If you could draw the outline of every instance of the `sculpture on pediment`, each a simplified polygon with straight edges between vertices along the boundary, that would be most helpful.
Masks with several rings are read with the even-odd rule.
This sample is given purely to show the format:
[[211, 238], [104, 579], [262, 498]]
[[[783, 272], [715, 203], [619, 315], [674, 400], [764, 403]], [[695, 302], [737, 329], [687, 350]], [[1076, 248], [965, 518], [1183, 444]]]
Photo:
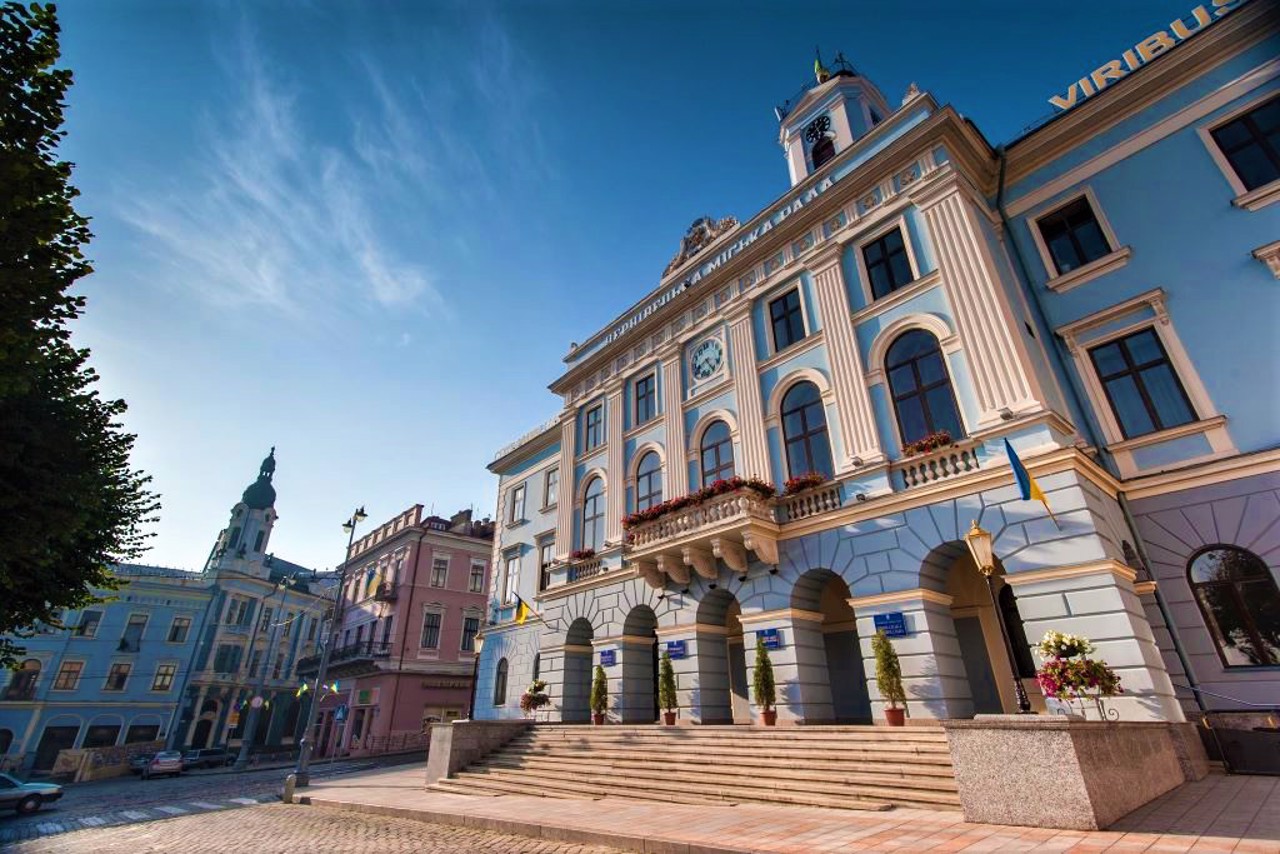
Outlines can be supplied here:
[[729, 216], [716, 220], [704, 216], [694, 221], [681, 241], [680, 249], [665, 269], [663, 275], [665, 277], [722, 235], [738, 227], [739, 223], [735, 217]]

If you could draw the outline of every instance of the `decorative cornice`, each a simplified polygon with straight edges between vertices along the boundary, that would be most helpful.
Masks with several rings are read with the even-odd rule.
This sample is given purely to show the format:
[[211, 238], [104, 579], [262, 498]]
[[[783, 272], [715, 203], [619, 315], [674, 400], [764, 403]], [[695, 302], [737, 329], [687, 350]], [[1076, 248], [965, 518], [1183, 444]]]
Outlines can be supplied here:
[[914, 588], [905, 590], [850, 598], [846, 600], [847, 604], [856, 611], [861, 608], [915, 601], [919, 600], [938, 604], [949, 608], [954, 601], [952, 596], [926, 588]]
[[627, 635], [619, 635], [615, 636], [595, 639], [592, 640], [592, 646], [597, 648], [601, 646], [625, 644], [637, 644], [650, 645], [654, 643], [655, 639], [654, 637]]
[[1112, 558], [1088, 563], [1021, 572], [1005, 573], [1002, 577], [1005, 583], [1015, 587], [1025, 584], [1100, 574], [1109, 574], [1132, 583], [1137, 579], [1137, 571]]
[[739, 622], [744, 626], [763, 622], [778, 621], [786, 621], [821, 622], [825, 619], [823, 613], [799, 609], [786, 608], [767, 611], [739, 615]]
[[[1266, 265], [1275, 278], [1280, 279], [1280, 240], [1278, 240], [1257, 248], [1252, 251], [1252, 256]], [[1280, 181], [1278, 181], [1276, 186], [1280, 187]]]
[[1126, 481], [1124, 487], [1126, 497], [1131, 500], [1138, 500], [1194, 488], [1214, 485], [1226, 481], [1280, 472], [1280, 449], [1272, 449], [1252, 454], [1243, 454], [1197, 466], [1193, 466], [1166, 473], [1155, 474]]

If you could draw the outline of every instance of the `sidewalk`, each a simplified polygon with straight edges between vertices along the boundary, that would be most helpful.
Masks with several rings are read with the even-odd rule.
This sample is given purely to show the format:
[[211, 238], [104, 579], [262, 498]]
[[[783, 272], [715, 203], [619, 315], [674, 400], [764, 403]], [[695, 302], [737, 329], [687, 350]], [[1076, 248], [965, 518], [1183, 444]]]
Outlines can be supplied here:
[[885, 812], [865, 812], [802, 807], [750, 805], [703, 806], [643, 802], [602, 797], [594, 800], [562, 800], [528, 796], [469, 797], [427, 791], [424, 787], [424, 764], [354, 776], [297, 791], [294, 801], [453, 825], [459, 825], [560, 841], [601, 845], [654, 854], [713, 854], [884, 851], [995, 852], [1018, 851], [1057, 852], [1238, 852], [1242, 854], [1280, 854], [1280, 778], [1213, 775], [1197, 783], [1185, 785], [1125, 818], [1109, 831], [1090, 832], [969, 824], [957, 813], [900, 808]]

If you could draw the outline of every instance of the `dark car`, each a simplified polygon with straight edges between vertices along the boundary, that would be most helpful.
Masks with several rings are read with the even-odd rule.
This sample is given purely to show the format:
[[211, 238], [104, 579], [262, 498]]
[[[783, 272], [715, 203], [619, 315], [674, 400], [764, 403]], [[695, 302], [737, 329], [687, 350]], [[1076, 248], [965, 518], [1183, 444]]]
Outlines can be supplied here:
[[61, 798], [63, 793], [61, 786], [52, 783], [36, 782], [24, 782], [6, 773], [0, 773], [0, 809], [14, 809], [20, 814], [28, 814], [36, 812], [44, 803], [51, 803]]
[[150, 762], [154, 757], [154, 753], [144, 753], [135, 755], [129, 759], [129, 771], [133, 774], [141, 774], [143, 770]]
[[234, 763], [235, 757], [225, 749], [219, 748], [188, 750], [183, 757], [184, 766], [189, 769], [226, 767]]

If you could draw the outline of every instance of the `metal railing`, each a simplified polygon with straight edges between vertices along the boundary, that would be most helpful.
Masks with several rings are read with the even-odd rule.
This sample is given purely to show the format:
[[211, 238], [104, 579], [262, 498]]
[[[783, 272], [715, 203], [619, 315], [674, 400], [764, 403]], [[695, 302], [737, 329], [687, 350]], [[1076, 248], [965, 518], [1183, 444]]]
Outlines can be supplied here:
[[[1274, 775], [1280, 774], [1280, 704], [1254, 702], [1187, 685], [1172, 683], [1174, 688], [1193, 692], [1198, 695], [1213, 697], [1246, 707], [1246, 709], [1221, 709], [1204, 711], [1201, 716], [1200, 726], [1208, 734], [1227, 773]], [[1243, 711], [1256, 710], [1267, 712], [1271, 728], [1236, 729], [1213, 726], [1210, 715]]]
[[[330, 659], [330, 665], [364, 659], [384, 659], [390, 656], [393, 644], [389, 641], [371, 641], [367, 640], [335, 648], [332, 653]], [[302, 672], [317, 667], [321, 656], [317, 654], [299, 660], [295, 670]]]

